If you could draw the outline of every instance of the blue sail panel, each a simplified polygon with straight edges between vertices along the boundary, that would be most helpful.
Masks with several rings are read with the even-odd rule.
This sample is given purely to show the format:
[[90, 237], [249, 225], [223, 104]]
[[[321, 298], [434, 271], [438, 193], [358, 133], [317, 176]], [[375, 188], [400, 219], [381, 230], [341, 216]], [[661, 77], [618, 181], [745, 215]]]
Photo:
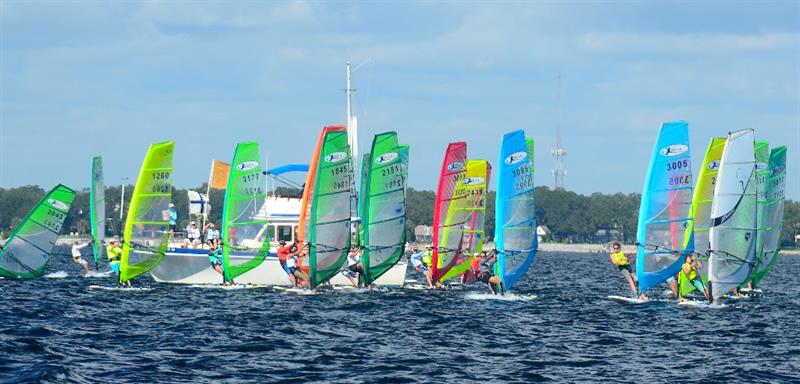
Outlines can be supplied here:
[[693, 231], [686, 229], [692, 227], [691, 209], [693, 180], [691, 168], [688, 123], [681, 121], [663, 123], [651, 156], [648, 172], [645, 180], [640, 207], [637, 232], [637, 258], [636, 267], [639, 290], [644, 291], [663, 282], [678, 272], [686, 254], [692, 252], [694, 248]]
[[495, 211], [495, 246], [498, 252], [498, 259], [496, 271], [506, 290], [511, 289], [514, 285], [528, 270], [534, 259], [537, 246], [535, 205], [534, 204], [534, 164], [533, 139], [526, 140], [524, 131], [518, 130], [503, 135], [499, 163]]

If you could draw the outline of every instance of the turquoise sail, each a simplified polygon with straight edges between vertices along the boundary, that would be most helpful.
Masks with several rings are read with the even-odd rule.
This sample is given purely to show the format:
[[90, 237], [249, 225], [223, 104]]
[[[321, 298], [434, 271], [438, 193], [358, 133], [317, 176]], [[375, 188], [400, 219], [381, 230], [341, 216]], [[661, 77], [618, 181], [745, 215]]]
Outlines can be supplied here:
[[505, 289], [509, 291], [526, 272], [533, 262], [538, 244], [536, 231], [537, 225], [534, 200], [534, 162], [533, 139], [526, 139], [524, 131], [518, 130], [503, 135], [500, 152], [495, 211], [495, 246], [498, 252], [497, 273]]
[[691, 216], [692, 190], [693, 181], [691, 168], [688, 123], [681, 121], [662, 123], [656, 143], [653, 149], [641, 199], [637, 232], [637, 257], [636, 267], [639, 290], [644, 291], [661, 283], [678, 272], [686, 254], [693, 252], [694, 248], [693, 231], [687, 229], [693, 227], [693, 220]]

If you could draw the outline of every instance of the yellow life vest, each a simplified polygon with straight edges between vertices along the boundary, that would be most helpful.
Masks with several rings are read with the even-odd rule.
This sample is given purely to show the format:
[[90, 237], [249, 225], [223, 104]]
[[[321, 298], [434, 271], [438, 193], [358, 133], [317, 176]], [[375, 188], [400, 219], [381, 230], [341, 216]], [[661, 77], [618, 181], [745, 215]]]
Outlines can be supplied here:
[[692, 264], [687, 262], [682, 265], [682, 271], [687, 277], [688, 281], [693, 281], [697, 279], [697, 270], [695, 266]]
[[630, 263], [629, 262], [626, 255], [621, 251], [617, 251], [619, 252], [613, 252], [611, 255], [615, 261], [616, 265], [621, 266], [627, 265]]
[[115, 262], [119, 262], [121, 259], [122, 250], [120, 247], [108, 246], [106, 250], [107, 250], [108, 260], [111, 263]]

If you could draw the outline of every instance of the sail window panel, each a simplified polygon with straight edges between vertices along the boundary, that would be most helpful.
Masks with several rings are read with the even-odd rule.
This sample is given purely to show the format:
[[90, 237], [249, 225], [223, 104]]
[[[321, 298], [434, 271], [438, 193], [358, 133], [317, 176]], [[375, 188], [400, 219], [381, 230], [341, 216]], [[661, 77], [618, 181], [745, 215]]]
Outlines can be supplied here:
[[318, 223], [324, 223], [338, 221], [348, 219], [350, 216], [350, 196], [349, 192], [344, 192], [326, 195], [319, 195], [317, 198], [317, 215], [316, 219]]
[[[405, 219], [402, 217], [370, 225], [369, 240], [369, 255], [373, 265], [381, 264], [396, 251], [399, 246], [405, 246], [402, 244]], [[385, 254], [385, 256], [379, 256], [378, 253]]]
[[342, 257], [345, 246], [346, 247], [350, 234], [349, 221], [343, 221], [324, 224], [318, 224], [316, 230], [316, 237], [314, 246], [316, 251], [316, 263], [317, 271], [322, 271], [333, 266], [337, 266]]
[[[3, 250], [3, 255], [0, 259], [0, 267], [12, 273], [23, 274], [29, 273], [33, 270], [37, 270], [47, 263], [48, 258], [48, 254], [37, 248], [19, 237], [15, 237], [7, 243]], [[22, 235], [23, 231], [19, 231], [18, 236], [23, 236], [28, 240], [28, 234]], [[51, 248], [42, 248], [46, 250]]]
[[136, 212], [133, 212], [134, 218], [134, 222], [161, 222], [168, 223], [169, 219], [169, 210], [170, 196], [150, 196], [144, 197], [139, 201]]
[[51, 229], [42, 226], [32, 220], [28, 220], [23, 223], [17, 234], [17, 237], [24, 239], [29, 245], [45, 251], [52, 250], [59, 233], [51, 231]]
[[462, 226], [457, 226], [455, 227], [447, 227], [443, 229], [438, 251], [440, 268], [451, 263], [456, 255], [456, 251], [462, 238]]
[[140, 223], [135, 225], [134, 223], [130, 238], [131, 246], [147, 248], [153, 250], [157, 250], [167, 241], [168, 231], [166, 224], [144, 224]]
[[405, 214], [405, 198], [403, 190], [401, 189], [379, 196], [372, 197], [369, 207], [370, 212], [368, 216], [371, 223], [376, 223], [396, 218]]
[[651, 201], [648, 212], [649, 222], [656, 221], [666, 221], [686, 218], [690, 216], [692, 196], [692, 190], [689, 188], [667, 191], [655, 192], [650, 195]]
[[503, 217], [508, 219], [503, 223], [503, 226], [522, 222], [530, 219], [535, 216], [535, 212], [533, 190], [525, 193], [511, 197], [507, 200], [504, 208]]

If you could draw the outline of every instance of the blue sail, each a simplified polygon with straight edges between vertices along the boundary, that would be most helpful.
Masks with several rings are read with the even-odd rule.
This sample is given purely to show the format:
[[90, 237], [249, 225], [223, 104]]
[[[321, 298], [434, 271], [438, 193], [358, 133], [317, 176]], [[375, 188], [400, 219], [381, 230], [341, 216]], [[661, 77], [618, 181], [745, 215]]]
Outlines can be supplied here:
[[505, 289], [509, 290], [525, 273], [533, 262], [537, 246], [536, 221], [534, 198], [534, 162], [533, 139], [526, 140], [524, 131], [518, 130], [503, 135], [499, 161], [495, 214], [495, 246], [498, 252], [497, 273]]
[[653, 150], [643, 190], [639, 214], [637, 236], [637, 257], [636, 267], [639, 290], [644, 291], [663, 282], [678, 272], [686, 255], [694, 250], [691, 210], [693, 180], [691, 168], [688, 123], [681, 121], [663, 123]]

